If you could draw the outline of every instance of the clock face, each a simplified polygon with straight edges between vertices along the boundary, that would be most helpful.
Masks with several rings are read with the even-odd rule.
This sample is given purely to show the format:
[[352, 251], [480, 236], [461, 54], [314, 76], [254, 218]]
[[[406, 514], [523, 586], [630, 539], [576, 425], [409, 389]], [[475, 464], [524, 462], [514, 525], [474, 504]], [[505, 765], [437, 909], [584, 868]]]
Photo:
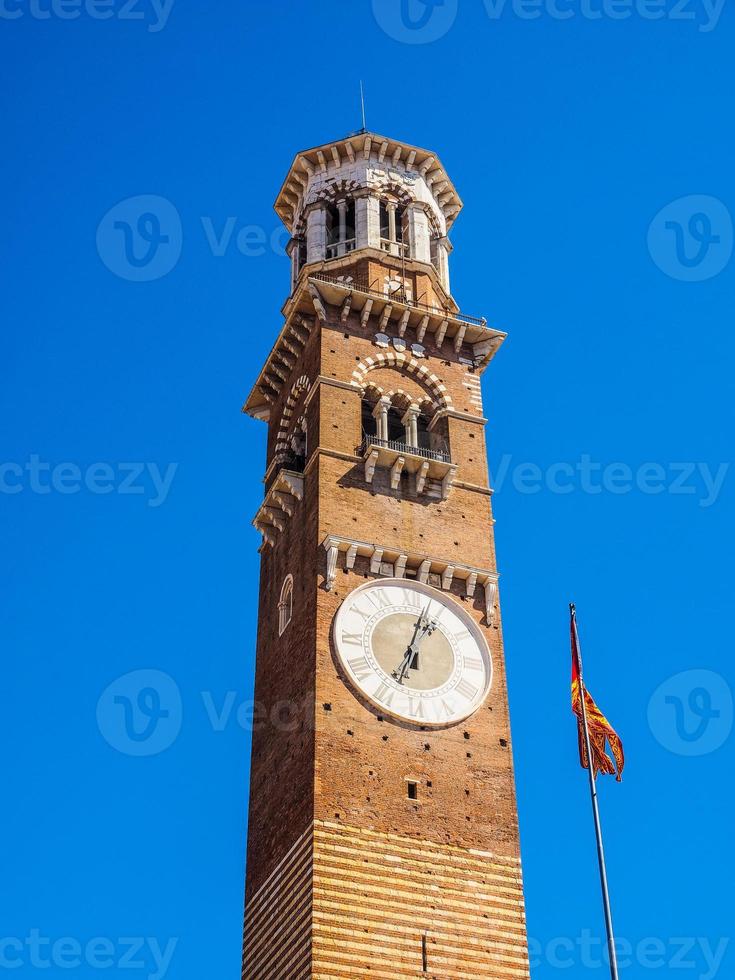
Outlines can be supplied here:
[[387, 713], [419, 725], [447, 725], [465, 719], [481, 705], [491, 687], [492, 664], [487, 642], [474, 620], [456, 601], [432, 587], [403, 579], [383, 579], [360, 586], [345, 599], [334, 620], [335, 644], [341, 663], [352, 682], [368, 700]]

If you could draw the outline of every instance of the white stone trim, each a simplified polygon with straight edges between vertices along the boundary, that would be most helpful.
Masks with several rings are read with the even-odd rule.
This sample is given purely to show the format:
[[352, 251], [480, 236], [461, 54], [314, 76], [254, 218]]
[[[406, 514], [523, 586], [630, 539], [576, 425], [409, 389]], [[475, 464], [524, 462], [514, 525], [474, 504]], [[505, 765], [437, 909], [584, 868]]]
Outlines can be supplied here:
[[294, 513], [296, 501], [303, 500], [303, 475], [282, 469], [277, 475], [252, 523], [263, 534], [263, 547], [276, 544], [277, 536], [275, 532], [282, 533]]
[[426, 365], [422, 364], [414, 357], [402, 352], [386, 351], [388, 352], [377, 352], [358, 363], [352, 374], [354, 384], [364, 390], [366, 383], [366, 376], [373, 370], [384, 368], [403, 370], [428, 389], [439, 404], [445, 408], [452, 408], [452, 399], [440, 379]]
[[398, 548], [360, 540], [329, 533], [321, 543], [328, 555], [327, 580], [330, 589], [336, 575], [337, 559], [340, 552], [345, 555], [345, 568], [353, 569], [357, 555], [370, 559], [370, 574], [380, 577], [381, 573], [381, 562], [386, 561], [395, 565], [395, 577], [406, 577], [406, 570], [414, 572], [417, 581], [427, 584], [430, 572], [441, 576], [441, 588], [449, 592], [453, 583], [458, 581], [465, 582], [465, 596], [474, 598], [478, 582], [483, 586], [487, 624], [491, 626], [495, 625], [498, 593], [497, 585], [499, 576], [497, 572], [490, 569], [471, 566], [461, 563]]

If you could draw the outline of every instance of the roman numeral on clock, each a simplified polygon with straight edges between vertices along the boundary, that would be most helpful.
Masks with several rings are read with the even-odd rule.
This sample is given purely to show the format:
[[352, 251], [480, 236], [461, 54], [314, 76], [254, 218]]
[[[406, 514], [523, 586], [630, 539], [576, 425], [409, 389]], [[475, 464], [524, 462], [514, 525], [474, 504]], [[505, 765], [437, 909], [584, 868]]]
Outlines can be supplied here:
[[384, 682], [381, 682], [379, 686], [375, 691], [373, 696], [382, 703], [390, 706], [394, 698], [395, 692], [392, 688], [387, 686]]
[[483, 670], [483, 662], [480, 657], [468, 656], [464, 656], [464, 662], [465, 666], [471, 669], [479, 670]]
[[470, 701], [473, 701], [479, 692], [479, 689], [464, 678], [462, 678], [457, 685], [455, 689], [458, 694]]
[[389, 595], [383, 589], [376, 589], [367, 593], [368, 600], [378, 609], [390, 607], [394, 604], [393, 603]]
[[370, 665], [365, 657], [357, 657], [355, 658], [349, 658], [347, 662], [356, 679], [361, 682], [371, 676], [373, 672]]
[[361, 634], [355, 634], [344, 632], [342, 634], [342, 642], [347, 644], [347, 643], [359, 646], [363, 646], [363, 639]]
[[421, 698], [413, 699], [409, 698], [408, 703], [408, 712], [413, 718], [420, 719], [425, 719], [424, 704]]

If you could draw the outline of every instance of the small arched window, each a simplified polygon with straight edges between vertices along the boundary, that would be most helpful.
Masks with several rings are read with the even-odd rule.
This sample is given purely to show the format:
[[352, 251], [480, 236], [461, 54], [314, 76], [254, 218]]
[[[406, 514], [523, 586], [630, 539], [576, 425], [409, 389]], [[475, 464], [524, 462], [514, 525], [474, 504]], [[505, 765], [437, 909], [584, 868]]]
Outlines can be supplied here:
[[353, 198], [346, 198], [326, 206], [325, 213], [326, 247], [326, 259], [336, 258], [354, 250], [356, 242], [355, 221], [355, 203]]
[[395, 255], [409, 255], [408, 244], [407, 209], [398, 203], [381, 200], [379, 209], [380, 221], [380, 243], [383, 250]]
[[281, 636], [291, 621], [293, 610], [293, 577], [289, 574], [284, 581], [281, 591], [278, 608], [279, 618], [279, 636]]

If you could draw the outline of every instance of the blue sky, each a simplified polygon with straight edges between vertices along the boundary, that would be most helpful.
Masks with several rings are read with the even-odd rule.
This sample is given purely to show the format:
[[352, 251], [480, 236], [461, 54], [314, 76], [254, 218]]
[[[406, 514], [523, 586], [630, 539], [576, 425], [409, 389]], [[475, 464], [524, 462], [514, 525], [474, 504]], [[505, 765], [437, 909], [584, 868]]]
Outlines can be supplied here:
[[[461, 306], [510, 334], [483, 381], [496, 494], [497, 538], [534, 978], [605, 976], [594, 941], [602, 929], [586, 780], [578, 766], [569, 698], [568, 601], [577, 602], [588, 686], [623, 737], [629, 762], [622, 785], [607, 780], [600, 791], [617, 931], [631, 947], [620, 976], [643, 979], [658, 965], [691, 980], [732, 975], [732, 593], [733, 274], [732, 8], [691, 0], [448, 1], [432, 10], [394, 0], [199, 4], [4, 0], [0, 13], [3, 85], [2, 385], [3, 651], [0, 727], [4, 780], [1, 954], [18, 976], [97, 976], [225, 978], [239, 971], [249, 747], [246, 710], [252, 692], [259, 542], [250, 520], [260, 502], [265, 426], [241, 416], [239, 408], [279, 328], [289, 273], [272, 204], [293, 152], [359, 128], [358, 83], [364, 77], [370, 128], [438, 151], [466, 204], [454, 230], [453, 291]], [[126, 262], [117, 236], [144, 194], [170, 202], [159, 222], [140, 225], [161, 265]], [[125, 740], [119, 718], [132, 704], [156, 730], [150, 739]]]

